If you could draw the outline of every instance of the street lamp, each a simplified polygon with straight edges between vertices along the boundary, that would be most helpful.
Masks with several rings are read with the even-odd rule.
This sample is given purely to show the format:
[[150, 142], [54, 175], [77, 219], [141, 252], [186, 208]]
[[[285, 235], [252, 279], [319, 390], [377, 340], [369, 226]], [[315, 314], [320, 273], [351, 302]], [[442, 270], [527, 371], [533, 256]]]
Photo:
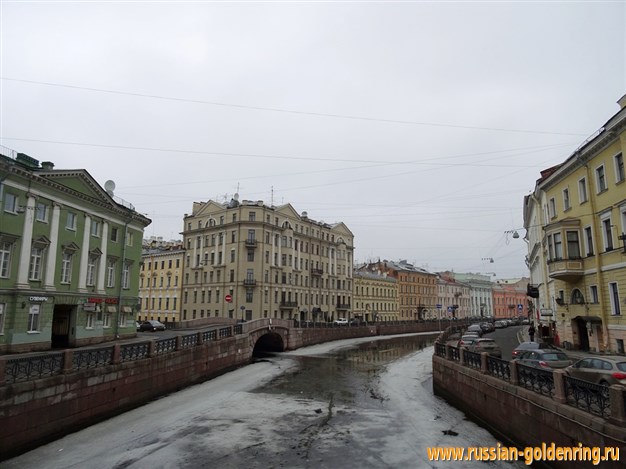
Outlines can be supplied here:
[[242, 324], [244, 321], [244, 316], [245, 306], [242, 305], [240, 308], [242, 313]]

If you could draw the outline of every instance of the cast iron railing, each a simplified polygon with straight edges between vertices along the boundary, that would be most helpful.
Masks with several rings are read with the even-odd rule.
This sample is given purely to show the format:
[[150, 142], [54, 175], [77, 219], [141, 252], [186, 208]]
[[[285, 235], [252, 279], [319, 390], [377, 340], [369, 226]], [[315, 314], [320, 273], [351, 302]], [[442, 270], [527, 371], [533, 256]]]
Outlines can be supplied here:
[[5, 367], [5, 382], [9, 384], [56, 375], [62, 373], [64, 362], [64, 354], [61, 352], [53, 352], [44, 355], [40, 355], [17, 358], [11, 358], [7, 360]]
[[138, 343], [124, 344], [120, 346], [120, 358], [121, 362], [125, 362], [138, 360], [143, 359], [148, 357], [149, 343]]
[[552, 397], [554, 394], [554, 379], [552, 370], [546, 370], [517, 363], [517, 367], [518, 381], [521, 386], [534, 391], [538, 393]]
[[610, 417], [611, 413], [609, 387], [604, 385], [597, 384], [574, 378], [569, 376], [565, 376], [565, 392], [568, 404], [591, 413], [598, 415], [604, 418]]
[[93, 349], [79, 350], [75, 350], [72, 357], [73, 367], [74, 370], [78, 370], [92, 368], [96, 368], [107, 365], [112, 364], [114, 347], [112, 347]]
[[464, 353], [465, 362], [469, 367], [480, 370], [481, 368], [481, 357], [480, 353], [472, 352], [468, 350], [465, 350]]
[[507, 381], [511, 381], [511, 375], [510, 362], [501, 359], [493, 356], [488, 356], [487, 360], [487, 364], [488, 374], [497, 378]]
[[155, 344], [155, 352], [157, 355], [169, 353], [176, 351], [176, 344], [177, 340], [174, 336], [173, 338], [169, 338], [157, 340]]

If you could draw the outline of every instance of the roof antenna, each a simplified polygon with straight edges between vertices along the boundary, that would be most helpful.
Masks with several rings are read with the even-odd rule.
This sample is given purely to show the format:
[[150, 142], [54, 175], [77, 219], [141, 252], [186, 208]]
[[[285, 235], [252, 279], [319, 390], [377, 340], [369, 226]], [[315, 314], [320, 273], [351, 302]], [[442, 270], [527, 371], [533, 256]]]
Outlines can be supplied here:
[[273, 186], [271, 186], [271, 206], [274, 206], [274, 193]]

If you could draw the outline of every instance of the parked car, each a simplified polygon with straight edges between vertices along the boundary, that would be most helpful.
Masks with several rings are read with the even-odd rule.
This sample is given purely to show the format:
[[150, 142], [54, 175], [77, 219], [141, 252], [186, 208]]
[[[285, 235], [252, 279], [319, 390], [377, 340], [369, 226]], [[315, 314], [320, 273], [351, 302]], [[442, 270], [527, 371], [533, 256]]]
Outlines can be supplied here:
[[457, 347], [462, 348], [468, 348], [474, 341], [479, 339], [478, 335], [476, 334], [464, 334], [460, 339], [457, 344]]
[[566, 373], [572, 377], [598, 384], [605, 385], [609, 385], [618, 384], [626, 386], [626, 357], [614, 356], [600, 356], [581, 359], [565, 369]]
[[159, 321], [155, 320], [151, 320], [147, 321], [144, 321], [140, 326], [140, 331], [148, 331], [152, 332], [159, 331], [165, 331], [166, 328], [164, 324]]
[[349, 322], [351, 326], [364, 326], [368, 324], [364, 321], [364, 320], [356, 318], [352, 318]]
[[348, 320], [344, 318], [339, 318], [335, 320], [334, 320], [333, 324], [336, 325], [348, 325]]
[[479, 324], [484, 334], [485, 333], [491, 332], [495, 330], [494, 324], [490, 322], [483, 322]]
[[494, 339], [488, 338], [479, 338], [474, 340], [468, 348], [470, 351], [479, 353], [486, 352], [490, 355], [495, 356], [499, 358], [503, 355], [499, 345], [495, 341]]
[[496, 328], [504, 328], [508, 327], [508, 325], [505, 321], [499, 320], [498, 320], [494, 322], [495, 329]]
[[140, 332], [139, 331], [141, 330], [141, 323], [137, 321], [136, 322], [136, 331]]
[[482, 336], [483, 332], [482, 328], [481, 328], [480, 324], [473, 324], [469, 326], [468, 325], [467, 332], [475, 332], [480, 336]]
[[523, 352], [529, 350], [548, 349], [559, 350], [549, 344], [540, 342], [527, 341], [529, 342], [523, 342], [518, 345], [512, 352], [512, 357], [513, 359], [517, 358], [519, 354]]
[[522, 352], [516, 356], [516, 361], [524, 365], [547, 369], [559, 369], [568, 367], [572, 362], [568, 356], [565, 353], [555, 349], [536, 349], [534, 350], [527, 350]]

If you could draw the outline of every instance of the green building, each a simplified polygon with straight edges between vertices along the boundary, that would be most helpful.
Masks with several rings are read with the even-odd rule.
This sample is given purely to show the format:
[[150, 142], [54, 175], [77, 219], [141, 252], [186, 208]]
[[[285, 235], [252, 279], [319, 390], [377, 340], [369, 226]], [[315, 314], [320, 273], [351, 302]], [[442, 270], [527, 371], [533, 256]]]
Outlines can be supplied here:
[[24, 154], [0, 147], [0, 353], [12, 353], [78, 346], [136, 336], [135, 317], [139, 305], [138, 294], [143, 232], [152, 221], [136, 212], [131, 205], [113, 196], [114, 183], [108, 182], [103, 189], [85, 169], [58, 170], [51, 162], [40, 162]]

